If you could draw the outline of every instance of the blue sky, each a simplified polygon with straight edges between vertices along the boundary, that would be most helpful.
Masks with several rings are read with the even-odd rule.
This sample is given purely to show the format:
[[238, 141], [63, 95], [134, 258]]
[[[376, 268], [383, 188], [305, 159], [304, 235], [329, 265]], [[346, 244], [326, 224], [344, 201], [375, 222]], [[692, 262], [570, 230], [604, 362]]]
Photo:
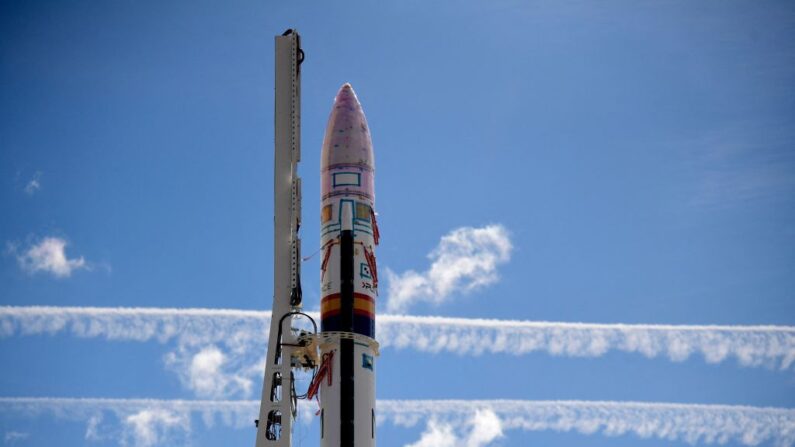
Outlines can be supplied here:
[[[633, 2], [497, 2], [342, 2], [1, 2], [0, 15], [0, 305], [57, 307], [45, 320], [97, 325], [97, 316], [64, 317], [63, 306], [268, 310], [271, 304], [272, 238], [273, 37], [291, 26], [300, 30], [305, 52], [302, 104], [304, 255], [318, 245], [319, 148], [334, 95], [343, 82], [352, 82], [367, 114], [375, 146], [377, 206], [382, 237], [377, 259], [395, 278], [383, 285], [379, 313], [387, 314], [390, 294], [411, 271], [425, 279], [432, 293], [418, 293], [399, 310], [410, 315], [506, 320], [663, 325], [795, 325], [795, 126], [795, 7], [785, 1]], [[693, 353], [673, 362], [667, 350], [646, 354], [608, 340], [604, 351], [549, 353], [549, 346], [518, 353], [507, 347], [475, 355], [462, 349], [385, 346], [378, 364], [378, 399], [563, 400], [729, 405], [794, 409], [793, 334], [762, 331], [749, 341], [730, 330], [724, 344], [685, 339]], [[39, 327], [5, 308], [0, 343], [0, 398], [258, 399], [257, 359], [267, 345], [245, 312], [221, 329], [216, 314], [202, 316], [191, 334], [218, 333], [217, 338], [107, 334], [134, 326], [135, 317], [119, 317], [106, 332]], [[195, 413], [188, 418], [164, 403], [126, 413], [100, 408], [81, 411], [33, 409], [2, 401], [0, 443], [23, 446], [64, 445], [253, 445], [255, 428], [219, 422], [208, 428]], [[688, 445], [685, 435], [667, 439], [563, 427], [537, 430], [510, 428], [475, 441], [470, 424], [441, 414], [404, 428], [388, 418], [379, 426], [380, 445], [432, 445], [432, 436], [480, 446], [556, 445], [561, 446]], [[309, 309], [318, 308], [317, 256], [303, 263], [305, 300]], [[317, 424], [299, 425], [304, 445], [316, 445]], [[237, 345], [223, 338], [241, 327], [256, 335]], [[433, 266], [456, 279], [449, 288], [440, 287]], [[726, 347], [730, 353], [707, 362], [701, 353]], [[444, 329], [449, 341], [467, 331], [451, 323]], [[740, 344], [758, 357], [737, 360]], [[391, 334], [412, 333], [395, 321]], [[589, 339], [591, 332], [574, 332], [575, 340]], [[726, 445], [744, 445], [733, 434]], [[470, 260], [480, 267], [460, 270]]]

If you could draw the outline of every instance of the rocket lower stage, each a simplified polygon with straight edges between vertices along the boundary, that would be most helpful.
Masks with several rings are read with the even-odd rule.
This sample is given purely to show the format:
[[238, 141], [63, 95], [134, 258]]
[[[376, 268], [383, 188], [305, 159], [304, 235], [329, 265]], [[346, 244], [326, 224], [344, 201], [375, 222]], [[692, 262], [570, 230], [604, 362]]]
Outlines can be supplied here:
[[323, 256], [321, 267], [321, 369], [325, 375], [320, 379], [321, 423], [321, 447], [375, 447], [375, 362], [378, 346], [375, 340], [375, 308], [378, 284], [377, 268], [374, 248], [378, 243], [379, 236], [374, 209], [374, 157], [369, 129], [361, 106], [351, 86], [345, 83], [337, 94], [325, 134], [321, 158], [321, 240]]

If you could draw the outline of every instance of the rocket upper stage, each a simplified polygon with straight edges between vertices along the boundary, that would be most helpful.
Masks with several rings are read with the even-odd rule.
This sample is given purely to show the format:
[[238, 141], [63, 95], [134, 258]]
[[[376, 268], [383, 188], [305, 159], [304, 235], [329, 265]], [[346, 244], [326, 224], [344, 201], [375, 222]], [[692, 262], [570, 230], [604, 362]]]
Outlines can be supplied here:
[[[372, 142], [368, 125], [361, 105], [351, 85], [347, 83], [342, 86], [337, 94], [329, 119], [322, 147], [321, 160], [322, 188], [322, 200], [343, 193], [363, 196], [372, 201], [374, 197], [373, 175], [375, 167]], [[359, 182], [354, 182], [343, 171], [361, 173], [358, 177]], [[348, 186], [347, 191], [341, 191], [336, 188], [341, 185]]]
[[[378, 284], [374, 247], [378, 244], [378, 232], [374, 209], [374, 165], [373, 148], [368, 125], [361, 105], [351, 85], [346, 83], [338, 90], [330, 115], [322, 147], [321, 162], [321, 242], [324, 249], [324, 259], [321, 270], [321, 325], [324, 331], [351, 331], [374, 339], [375, 304]], [[339, 275], [342, 233], [348, 230], [354, 240], [352, 267], [356, 271], [351, 279], [355, 285], [350, 298], [343, 297]], [[350, 328], [346, 322], [350, 322], [354, 325]]]

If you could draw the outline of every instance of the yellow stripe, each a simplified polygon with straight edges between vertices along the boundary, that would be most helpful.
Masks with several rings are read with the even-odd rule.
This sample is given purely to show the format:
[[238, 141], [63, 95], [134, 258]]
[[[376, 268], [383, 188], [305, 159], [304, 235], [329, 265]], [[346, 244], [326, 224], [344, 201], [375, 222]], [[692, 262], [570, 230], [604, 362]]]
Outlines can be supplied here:
[[341, 301], [339, 297], [334, 297], [329, 299], [325, 299], [321, 301], [321, 313], [325, 313], [331, 311], [340, 310]]
[[372, 314], [375, 314], [375, 303], [370, 300], [357, 297], [354, 300], [354, 310], [363, 310]]

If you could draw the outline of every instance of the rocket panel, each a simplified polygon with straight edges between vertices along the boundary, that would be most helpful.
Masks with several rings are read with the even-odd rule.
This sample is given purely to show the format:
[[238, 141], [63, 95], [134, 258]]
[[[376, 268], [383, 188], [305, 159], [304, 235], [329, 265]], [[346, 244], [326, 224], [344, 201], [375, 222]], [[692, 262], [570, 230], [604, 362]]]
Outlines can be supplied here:
[[[375, 447], [375, 382], [376, 354], [371, 346], [358, 340], [354, 340], [353, 360], [354, 386], [353, 392], [356, 403], [354, 416], [356, 422], [354, 438], [356, 447]], [[341, 368], [339, 351], [333, 344], [328, 344], [320, 351], [324, 354], [334, 351], [334, 355], [332, 363], [332, 380], [330, 386], [324, 378], [321, 387], [321, 402], [322, 412], [321, 447], [340, 447], [339, 431], [333, 428], [340, 425], [340, 395], [338, 391], [341, 384]]]

